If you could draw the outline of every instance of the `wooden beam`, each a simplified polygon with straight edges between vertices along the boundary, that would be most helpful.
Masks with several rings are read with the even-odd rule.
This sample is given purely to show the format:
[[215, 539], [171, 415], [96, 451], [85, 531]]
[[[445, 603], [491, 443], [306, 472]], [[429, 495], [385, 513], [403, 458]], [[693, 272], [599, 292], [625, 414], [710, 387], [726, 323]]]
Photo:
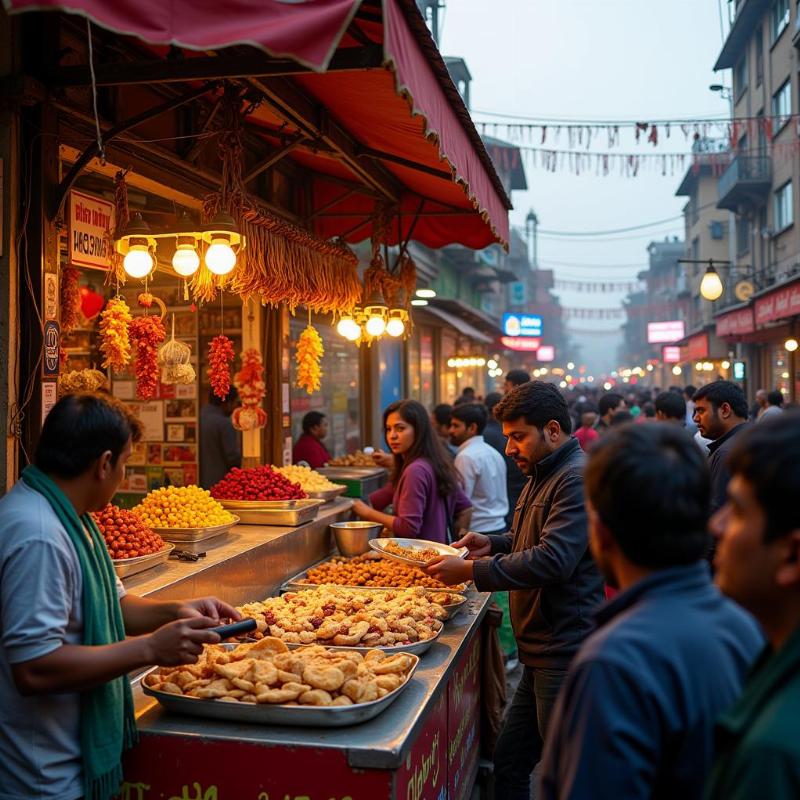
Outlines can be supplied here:
[[418, 163], [406, 158], [382, 151], [371, 148], [360, 148], [359, 155], [375, 159], [387, 161], [424, 173], [447, 180], [449, 182], [453, 182], [453, 177], [451, 172], [445, 170], [441, 170]]
[[262, 161], [255, 165], [243, 178], [244, 183], [248, 183], [267, 170], [276, 164], [302, 143], [304, 136], [298, 135], [284, 145], [284, 146], [273, 152]]
[[249, 82], [262, 93], [266, 101], [285, 120], [312, 139], [320, 139], [336, 151], [345, 165], [361, 180], [392, 202], [396, 203], [402, 193], [402, 187], [392, 175], [379, 164], [368, 163], [358, 157], [360, 144], [344, 126], [330, 117], [325, 107], [307, 95], [288, 79], [282, 78], [267, 81], [251, 77]]
[[[286, 76], [301, 74], [314, 74], [314, 71], [289, 58], [272, 58], [255, 48], [247, 48], [236, 53], [217, 56], [208, 56], [172, 61], [161, 59], [142, 61], [126, 61], [108, 64], [98, 64], [95, 68], [96, 86], [108, 86], [185, 82], [189, 81], [255, 77]], [[343, 49], [335, 53], [326, 72], [336, 72], [380, 68], [384, 59], [381, 45], [373, 45]], [[91, 85], [91, 75], [88, 65], [60, 67], [53, 79], [53, 84], [58, 87], [85, 86]]]
[[324, 212], [356, 194], [357, 190], [355, 189], [351, 189], [342, 194], [311, 213], [308, 218], [310, 220], [318, 216], [325, 216]]

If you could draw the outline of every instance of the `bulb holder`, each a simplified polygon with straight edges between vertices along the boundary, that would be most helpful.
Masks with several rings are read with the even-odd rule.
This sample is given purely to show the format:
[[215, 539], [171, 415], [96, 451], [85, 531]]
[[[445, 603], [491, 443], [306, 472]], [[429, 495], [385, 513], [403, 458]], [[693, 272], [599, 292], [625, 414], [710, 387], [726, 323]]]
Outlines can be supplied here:
[[214, 244], [214, 239], [226, 237], [227, 243], [232, 247], [239, 245], [244, 248], [247, 239], [240, 232], [235, 220], [225, 212], [219, 211], [208, 225], [201, 226], [201, 236], [204, 241], [209, 244]]

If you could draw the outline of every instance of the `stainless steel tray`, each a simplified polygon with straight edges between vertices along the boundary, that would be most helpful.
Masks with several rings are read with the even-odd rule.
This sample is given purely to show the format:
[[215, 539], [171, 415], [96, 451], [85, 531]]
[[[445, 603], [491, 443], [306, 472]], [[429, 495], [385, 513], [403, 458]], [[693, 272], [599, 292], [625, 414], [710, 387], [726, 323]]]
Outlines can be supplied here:
[[228, 532], [232, 528], [241, 521], [239, 516], [234, 515], [232, 521], [218, 526], [195, 528], [152, 528], [152, 530], [160, 535], [166, 541], [178, 543], [195, 543], [205, 541]]
[[[316, 727], [341, 727], [358, 724], [375, 718], [396, 700], [412, 679], [419, 663], [418, 657], [411, 668], [405, 682], [399, 687], [382, 698], [372, 702], [339, 707], [290, 706], [285, 705], [238, 703], [178, 695], [151, 689], [142, 679], [141, 686], [144, 694], [154, 697], [166, 710], [207, 718], [266, 725], [278, 725]], [[329, 648], [335, 650], [348, 648]]]
[[[419, 656], [425, 653], [440, 637], [445, 627], [441, 627], [436, 633], [436, 635], [424, 641], [392, 646], [354, 646], [350, 647], [342, 646], [333, 646], [329, 649], [336, 649], [361, 652], [365, 653], [371, 650], [380, 650], [388, 655], [399, 653], [405, 653]], [[309, 645], [297, 643], [292, 643], [286, 642], [287, 647], [291, 650], [298, 649]], [[325, 646], [322, 642], [314, 642], [313, 644]]]
[[464, 559], [469, 552], [466, 547], [459, 548], [429, 540], [389, 537], [372, 539], [369, 542], [370, 548], [385, 557], [418, 567], [424, 565], [424, 561], [396, 554], [386, 549], [386, 544], [395, 541], [399, 546], [413, 550], [430, 549], [437, 551], [441, 556], [452, 556]]
[[308, 491], [307, 494], [309, 498], [316, 499], [320, 499], [325, 502], [329, 502], [344, 493], [348, 488], [344, 485], [339, 485], [334, 489], [315, 491]]
[[371, 466], [353, 466], [343, 465], [341, 466], [332, 465], [319, 468], [316, 471], [333, 481], [337, 477], [341, 479], [362, 479], [369, 476], [381, 476], [387, 473], [386, 469], [377, 465]]
[[241, 522], [246, 524], [261, 525], [296, 526], [303, 524], [316, 518], [320, 507], [324, 503], [323, 499], [308, 499], [273, 501], [244, 501], [222, 500], [218, 501], [227, 509], [236, 512]]
[[167, 561], [175, 545], [168, 542], [165, 547], [154, 553], [136, 557], [124, 559], [112, 559], [112, 563], [117, 576], [122, 579], [137, 574]]

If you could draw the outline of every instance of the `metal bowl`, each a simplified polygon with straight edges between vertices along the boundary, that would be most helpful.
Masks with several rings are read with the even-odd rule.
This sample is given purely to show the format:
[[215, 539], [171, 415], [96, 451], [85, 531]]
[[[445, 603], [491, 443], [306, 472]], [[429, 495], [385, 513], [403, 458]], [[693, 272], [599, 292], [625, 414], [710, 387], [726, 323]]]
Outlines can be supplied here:
[[353, 557], [364, 554], [370, 550], [370, 540], [378, 537], [383, 529], [383, 524], [357, 520], [332, 523], [329, 528], [333, 531], [336, 545], [342, 555], [346, 557]]

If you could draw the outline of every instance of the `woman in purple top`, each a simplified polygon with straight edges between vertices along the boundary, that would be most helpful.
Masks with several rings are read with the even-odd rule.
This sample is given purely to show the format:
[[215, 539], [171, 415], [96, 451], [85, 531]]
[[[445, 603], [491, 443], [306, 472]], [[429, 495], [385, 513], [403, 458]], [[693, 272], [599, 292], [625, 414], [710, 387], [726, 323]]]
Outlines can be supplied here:
[[[353, 506], [354, 513], [362, 519], [381, 523], [397, 537], [426, 539], [444, 543], [448, 543], [448, 527], [456, 539], [459, 530], [467, 528], [471, 514], [471, 503], [459, 487], [459, 479], [452, 462], [432, 428], [429, 415], [421, 403], [413, 400], [403, 400], [390, 405], [384, 410], [383, 419], [386, 441], [394, 456], [392, 482], [369, 496], [370, 506], [358, 499]], [[383, 512], [390, 503], [393, 508], [393, 515]]]

